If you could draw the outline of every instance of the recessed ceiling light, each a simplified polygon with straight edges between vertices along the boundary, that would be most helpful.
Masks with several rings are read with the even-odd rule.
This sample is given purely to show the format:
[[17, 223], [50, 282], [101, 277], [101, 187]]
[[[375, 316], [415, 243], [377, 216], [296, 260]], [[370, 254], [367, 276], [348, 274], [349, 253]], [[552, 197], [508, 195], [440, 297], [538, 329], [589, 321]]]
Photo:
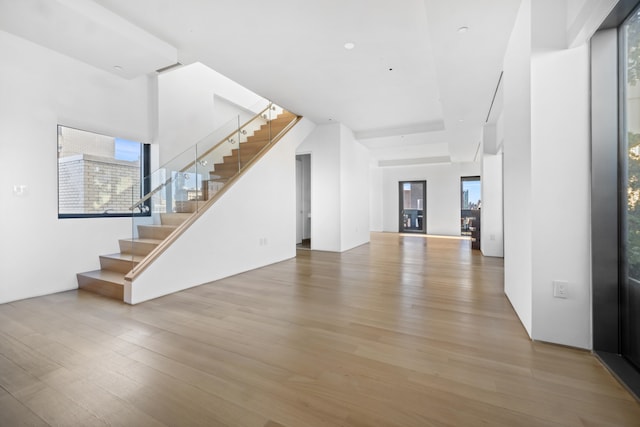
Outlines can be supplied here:
[[462, 27], [459, 27], [457, 31], [462, 34], [468, 32], [469, 28], [470, 27], [464, 26], [460, 26]]
[[355, 48], [355, 43], [351, 42], [348, 42], [344, 44], [344, 48], [348, 50], [351, 50]]

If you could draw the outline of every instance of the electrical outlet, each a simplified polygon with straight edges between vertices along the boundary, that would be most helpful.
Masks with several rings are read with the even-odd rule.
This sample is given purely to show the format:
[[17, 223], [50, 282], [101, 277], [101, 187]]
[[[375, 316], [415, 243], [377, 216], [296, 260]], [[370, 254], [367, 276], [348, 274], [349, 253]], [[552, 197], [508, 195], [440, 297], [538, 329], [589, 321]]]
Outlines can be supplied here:
[[568, 298], [568, 282], [565, 281], [555, 280], [553, 282], [553, 296], [556, 298], [564, 298], [564, 299]]
[[14, 196], [18, 197], [22, 197], [26, 195], [28, 191], [28, 186], [24, 184], [17, 184], [13, 186], [13, 192]]

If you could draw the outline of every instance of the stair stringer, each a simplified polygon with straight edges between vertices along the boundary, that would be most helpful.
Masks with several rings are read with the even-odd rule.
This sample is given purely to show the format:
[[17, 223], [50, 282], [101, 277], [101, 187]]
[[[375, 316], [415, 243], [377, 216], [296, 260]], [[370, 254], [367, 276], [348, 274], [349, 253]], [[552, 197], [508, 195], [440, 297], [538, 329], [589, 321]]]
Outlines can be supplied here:
[[296, 203], [295, 174], [295, 153], [297, 146], [315, 129], [315, 124], [303, 118], [290, 130], [226, 192], [168, 247], [158, 257], [155, 261], [131, 281], [125, 281], [124, 300], [130, 304], [135, 304], [295, 257], [296, 253], [295, 218]]

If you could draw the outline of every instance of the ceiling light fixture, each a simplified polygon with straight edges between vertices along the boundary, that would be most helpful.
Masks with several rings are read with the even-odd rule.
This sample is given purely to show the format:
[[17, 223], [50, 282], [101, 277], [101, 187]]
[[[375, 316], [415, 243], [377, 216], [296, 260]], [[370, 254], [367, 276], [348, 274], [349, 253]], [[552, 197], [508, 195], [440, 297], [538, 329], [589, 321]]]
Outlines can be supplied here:
[[348, 42], [344, 44], [344, 48], [348, 50], [351, 50], [355, 48], [355, 43], [351, 42]]
[[457, 32], [461, 34], [463, 34], [467, 32], [468, 32], [469, 28], [470, 27], [464, 26], [462, 26], [458, 28]]

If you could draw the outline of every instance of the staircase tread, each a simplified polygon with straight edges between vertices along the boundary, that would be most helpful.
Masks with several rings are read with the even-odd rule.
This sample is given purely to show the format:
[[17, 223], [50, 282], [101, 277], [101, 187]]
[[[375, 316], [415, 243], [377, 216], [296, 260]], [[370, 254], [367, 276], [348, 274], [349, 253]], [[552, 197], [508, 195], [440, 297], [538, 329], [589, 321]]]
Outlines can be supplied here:
[[142, 238], [137, 238], [133, 239], [127, 238], [123, 238], [125, 239], [120, 239], [121, 241], [126, 242], [135, 242], [144, 243], [155, 244], [159, 244], [164, 240], [162, 239]]
[[80, 276], [88, 277], [116, 284], [123, 285], [125, 274], [109, 270], [94, 270], [77, 274]]
[[163, 225], [172, 225], [176, 226], [182, 223], [188, 219], [192, 214], [190, 213], [160, 213], [160, 220]]
[[136, 262], [137, 263], [142, 261], [145, 257], [140, 255], [127, 254], [119, 253], [112, 253], [114, 254], [109, 254], [101, 255], [101, 257], [119, 260]]

